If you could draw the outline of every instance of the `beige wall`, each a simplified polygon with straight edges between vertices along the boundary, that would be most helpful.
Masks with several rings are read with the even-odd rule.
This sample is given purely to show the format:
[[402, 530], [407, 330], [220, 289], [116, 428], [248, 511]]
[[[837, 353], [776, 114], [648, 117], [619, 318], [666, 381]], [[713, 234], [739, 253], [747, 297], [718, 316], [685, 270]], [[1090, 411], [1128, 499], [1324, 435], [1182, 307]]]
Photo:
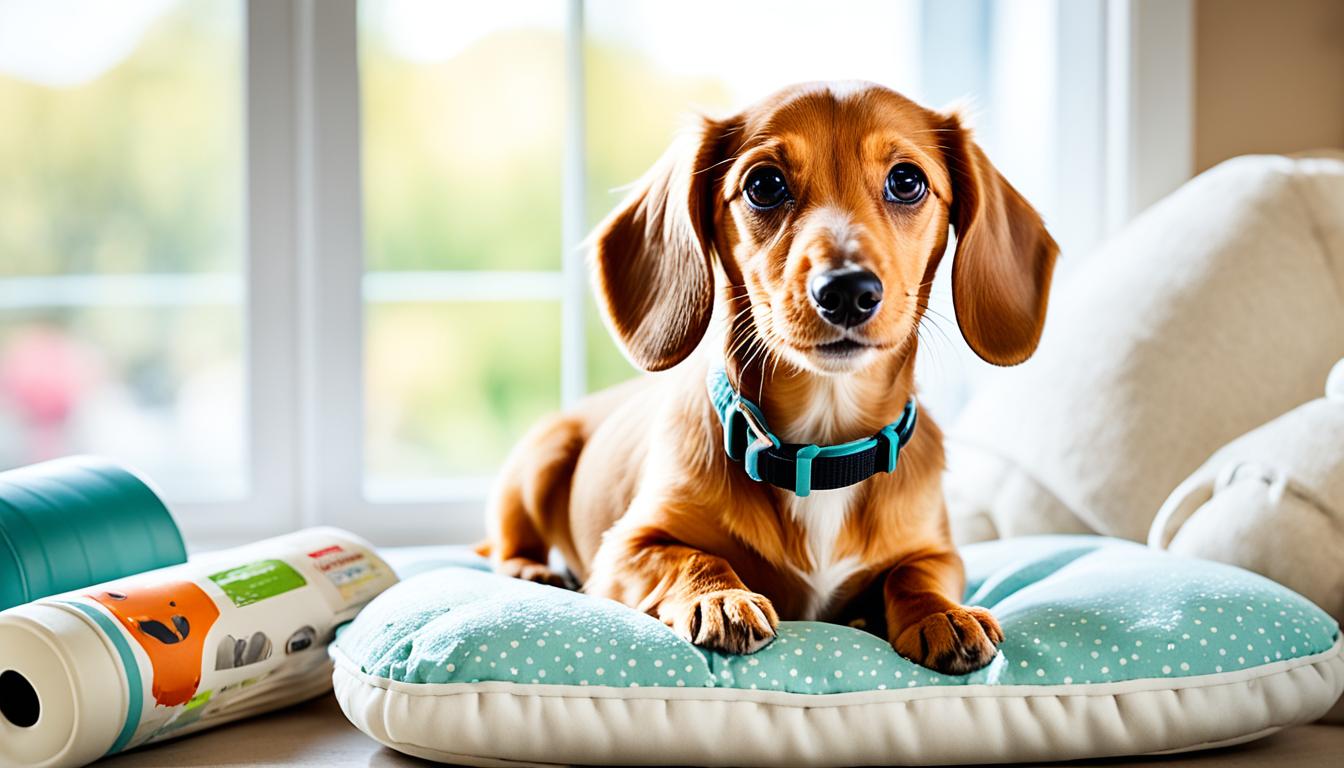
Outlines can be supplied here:
[[1197, 172], [1235, 155], [1259, 152], [1287, 152], [1325, 147], [1344, 148], [1344, 0], [1195, 0], [1195, 135], [1194, 158]]

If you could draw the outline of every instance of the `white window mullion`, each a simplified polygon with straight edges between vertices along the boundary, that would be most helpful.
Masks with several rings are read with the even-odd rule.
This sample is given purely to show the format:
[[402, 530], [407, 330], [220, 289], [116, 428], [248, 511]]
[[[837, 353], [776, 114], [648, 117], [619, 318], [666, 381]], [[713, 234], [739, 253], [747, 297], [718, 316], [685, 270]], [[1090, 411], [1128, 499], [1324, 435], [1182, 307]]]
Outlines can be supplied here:
[[363, 497], [363, 306], [361, 286], [364, 271], [357, 26], [356, 0], [295, 0], [296, 46], [297, 237], [299, 384], [301, 479], [300, 506], [302, 524], [348, 524], [359, 519]]
[[363, 269], [359, 168], [359, 127], [354, 0], [249, 0], [247, 7], [246, 76], [247, 180], [247, 368], [250, 495], [239, 504], [183, 504], [188, 536], [212, 544], [247, 540], [354, 514], [361, 498], [362, 458], [362, 311], [360, 284]]
[[298, 344], [294, 252], [296, 242], [294, 93], [295, 67], [292, 50], [296, 24], [290, 3], [250, 0], [247, 10], [246, 70], [247, 172], [247, 367], [249, 436], [248, 441], [253, 504], [268, 526], [291, 527], [302, 522], [298, 515], [296, 474], [299, 458], [296, 348]]
[[561, 307], [561, 401], [563, 406], [569, 406], [586, 394], [586, 347], [585, 316], [587, 289], [587, 269], [582, 247], [587, 228], [586, 209], [586, 83], [584, 41], [584, 0], [568, 0], [565, 47], [567, 96], [562, 177], [562, 278], [564, 283]]
[[299, 424], [295, 407], [297, 400], [297, 318], [294, 308], [296, 281], [293, 255], [295, 244], [295, 206], [294, 57], [295, 16], [290, 1], [248, 0], [246, 11], [244, 50], [245, 156], [245, 198], [246, 242], [244, 290], [248, 493], [245, 499], [222, 502], [190, 502], [173, 504], [179, 523], [194, 546], [226, 546], [284, 532], [301, 523], [298, 511]]

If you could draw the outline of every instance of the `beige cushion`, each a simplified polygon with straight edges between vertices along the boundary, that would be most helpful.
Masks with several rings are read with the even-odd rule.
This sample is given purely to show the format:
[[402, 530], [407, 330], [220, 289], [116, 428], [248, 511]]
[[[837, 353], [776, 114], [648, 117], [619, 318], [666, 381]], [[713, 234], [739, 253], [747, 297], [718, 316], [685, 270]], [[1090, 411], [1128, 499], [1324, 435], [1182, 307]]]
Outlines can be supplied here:
[[1192, 556], [1233, 564], [1263, 574], [1313, 600], [1338, 621], [1344, 621], [1344, 460], [1344, 363], [1342, 359], [1335, 367], [1326, 396], [1302, 405], [1222, 447], [1167, 498], [1149, 534], [1149, 545]]

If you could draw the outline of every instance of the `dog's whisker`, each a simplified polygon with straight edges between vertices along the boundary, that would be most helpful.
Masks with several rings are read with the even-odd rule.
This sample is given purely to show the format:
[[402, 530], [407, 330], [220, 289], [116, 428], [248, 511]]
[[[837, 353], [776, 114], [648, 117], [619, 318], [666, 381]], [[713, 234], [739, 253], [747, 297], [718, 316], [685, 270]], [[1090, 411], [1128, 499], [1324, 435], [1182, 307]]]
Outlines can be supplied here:
[[772, 355], [774, 362], [772, 366], [771, 375], [771, 380], [773, 381], [777, 375], [779, 362], [780, 363], [783, 356], [776, 354]]
[[916, 302], [916, 306], [921, 310], [924, 318], [929, 318], [932, 323], [938, 320], [950, 323], [955, 322], [950, 318], [931, 306], [926, 302]]
[[727, 353], [727, 357], [735, 358], [745, 353], [754, 342], [750, 336], [746, 336], [737, 340], [732, 346]]
[[727, 320], [730, 325], [734, 325], [747, 313], [751, 311], [751, 306], [748, 305], [727, 319]]
[[734, 156], [724, 159], [702, 169], [695, 171], [692, 175], [698, 175], [712, 170], [726, 164], [730, 164], [736, 161], [741, 155], [734, 155]]
[[[949, 350], [955, 347], [955, 342], [949, 333], [944, 329], [939, 321], [939, 317], [935, 315], [925, 315], [918, 327], [922, 328], [926, 328], [931, 332], [936, 332], [944, 345], [945, 344]], [[933, 343], [933, 339], [931, 337], [931, 348], [938, 348]], [[923, 321], [927, 320], [927, 324]]]
[[744, 371], [749, 364], [750, 356], [754, 354], [754, 350], [756, 346], [761, 340], [754, 330], [749, 327], [743, 329], [740, 336], [736, 341], [732, 347], [729, 354], [734, 357], [742, 356], [747, 358], [748, 362], [743, 364]]
[[934, 309], [925, 307], [925, 317], [929, 318], [930, 322], [938, 326], [941, 332], [942, 328], [939, 322], [951, 324], [956, 322]]

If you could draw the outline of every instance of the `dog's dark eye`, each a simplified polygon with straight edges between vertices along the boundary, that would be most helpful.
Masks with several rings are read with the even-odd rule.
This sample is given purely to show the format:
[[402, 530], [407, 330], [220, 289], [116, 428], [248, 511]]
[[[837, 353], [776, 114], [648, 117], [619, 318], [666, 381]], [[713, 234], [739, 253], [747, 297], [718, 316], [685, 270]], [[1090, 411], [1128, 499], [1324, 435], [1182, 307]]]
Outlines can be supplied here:
[[782, 172], [777, 168], [770, 166], [764, 166], [752, 170], [745, 179], [743, 189], [748, 202], [755, 208], [761, 210], [773, 209], [789, 199], [789, 191]]
[[912, 163], [899, 163], [892, 168], [887, 177], [885, 187], [885, 196], [888, 201], [904, 204], [914, 204], [923, 199], [927, 191], [927, 181], [922, 171]]

